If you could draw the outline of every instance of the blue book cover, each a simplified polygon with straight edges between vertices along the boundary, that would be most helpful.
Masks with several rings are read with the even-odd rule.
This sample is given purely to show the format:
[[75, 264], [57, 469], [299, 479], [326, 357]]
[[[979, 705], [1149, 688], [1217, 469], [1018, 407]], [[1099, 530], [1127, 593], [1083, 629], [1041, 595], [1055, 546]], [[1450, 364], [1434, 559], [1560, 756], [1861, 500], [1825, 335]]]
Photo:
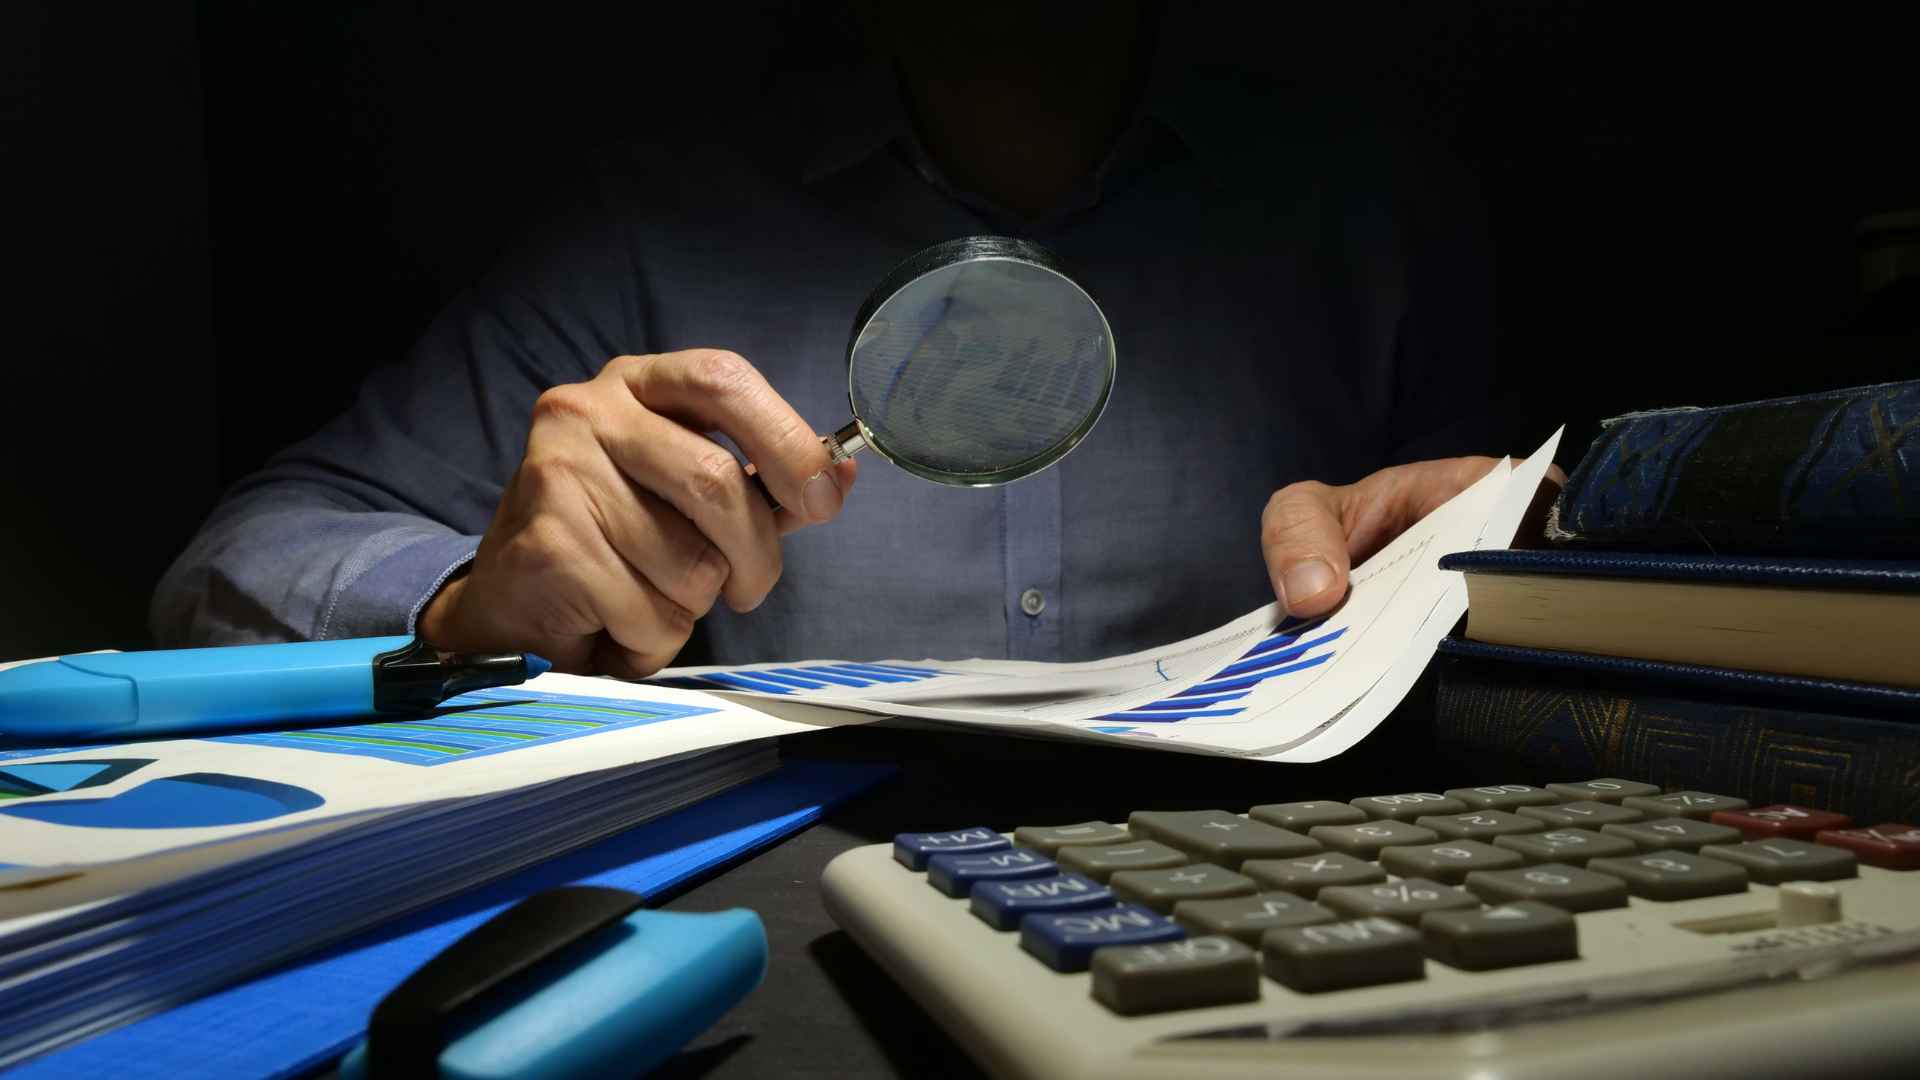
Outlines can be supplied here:
[[1712, 408], [1676, 408], [1637, 413], [1608, 420], [1569, 479], [1548, 520], [1547, 538], [1555, 543], [1747, 553], [1772, 552], [1848, 555], [1912, 553], [1920, 544], [1920, 380]]

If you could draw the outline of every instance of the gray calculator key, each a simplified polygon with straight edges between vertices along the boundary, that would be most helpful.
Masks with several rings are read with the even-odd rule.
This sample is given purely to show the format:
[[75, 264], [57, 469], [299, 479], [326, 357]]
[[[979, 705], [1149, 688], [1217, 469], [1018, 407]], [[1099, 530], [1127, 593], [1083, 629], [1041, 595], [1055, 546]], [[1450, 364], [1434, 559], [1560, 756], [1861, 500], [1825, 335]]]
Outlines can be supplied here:
[[1322, 800], [1259, 805], [1249, 809], [1249, 817], [1267, 824], [1297, 832], [1303, 832], [1317, 825], [1339, 825], [1356, 824], [1368, 820], [1368, 815], [1344, 802]]
[[1822, 881], [1858, 877], [1857, 856], [1850, 850], [1787, 838], [1703, 847], [1700, 854], [1745, 866], [1751, 880], [1765, 884], [1778, 884], [1789, 881]]
[[1384, 847], [1431, 843], [1439, 840], [1439, 835], [1431, 830], [1404, 822], [1388, 820], [1378, 820], [1349, 826], [1316, 826], [1309, 830], [1310, 837], [1329, 849], [1365, 859], [1375, 858]]
[[1059, 865], [1105, 884], [1116, 871], [1164, 869], [1182, 866], [1193, 860], [1185, 853], [1155, 841], [1140, 840], [1128, 843], [1093, 846], [1070, 845], [1056, 849], [1055, 858]]
[[1638, 850], [1630, 840], [1580, 828], [1563, 828], [1532, 834], [1518, 834], [1496, 837], [1493, 842], [1495, 846], [1518, 852], [1530, 862], [1541, 863], [1556, 862], [1582, 866], [1591, 858], [1631, 855]]
[[1544, 831], [1548, 826], [1539, 820], [1514, 813], [1496, 810], [1473, 810], [1460, 814], [1419, 817], [1414, 824], [1431, 829], [1445, 838], [1489, 841], [1496, 836]]
[[1171, 913], [1176, 904], [1184, 900], [1216, 899], [1252, 895], [1258, 888], [1254, 881], [1242, 875], [1214, 864], [1198, 863], [1177, 868], [1162, 870], [1128, 870], [1114, 873], [1109, 882], [1111, 888], [1121, 898], [1138, 903], [1164, 915]]
[[1247, 859], [1286, 858], [1320, 851], [1321, 845], [1299, 833], [1242, 817], [1222, 810], [1178, 812], [1138, 811], [1129, 816], [1129, 827], [1134, 834], [1153, 838], [1198, 858], [1230, 868], [1236, 868]]
[[1659, 795], [1661, 790], [1657, 785], [1617, 778], [1602, 778], [1588, 781], [1555, 783], [1546, 785], [1548, 790], [1569, 800], [1618, 804], [1629, 797]]
[[1095, 950], [1091, 961], [1092, 995], [1118, 1014], [1135, 1015], [1259, 1000], [1259, 958], [1252, 948], [1228, 936], [1208, 936], [1157, 944], [1116, 946]]
[[1370, 884], [1386, 881], [1386, 872], [1374, 863], [1339, 852], [1323, 852], [1318, 854], [1285, 860], [1250, 860], [1242, 865], [1241, 872], [1254, 879], [1264, 888], [1283, 891], [1309, 900], [1315, 898], [1322, 889], [1329, 886]]
[[1627, 906], [1628, 890], [1621, 879], [1562, 863], [1543, 863], [1523, 869], [1473, 872], [1467, 876], [1465, 887], [1486, 903], [1495, 904], [1525, 900], [1542, 902], [1573, 913]]
[[1377, 917], [1351, 921], [1269, 931], [1262, 941], [1263, 966], [1268, 976], [1296, 991], [1315, 992], [1419, 979], [1426, 975], [1420, 933], [1397, 922]]
[[1250, 896], [1211, 900], [1186, 900], [1176, 903], [1173, 917], [1195, 934], [1225, 934], [1256, 947], [1266, 930], [1336, 921], [1337, 915], [1318, 904], [1287, 893], [1269, 891]]
[[1564, 910], [1544, 903], [1521, 900], [1482, 910], [1435, 912], [1425, 916], [1420, 925], [1427, 957], [1464, 970], [1486, 970], [1578, 958], [1579, 954], [1575, 919]]
[[1449, 789], [1442, 793], [1467, 805], [1470, 809], [1512, 811], [1522, 806], [1537, 805], [1551, 805], [1564, 801], [1561, 797], [1540, 787], [1517, 784], [1497, 784], [1466, 788]]
[[1696, 791], [1684, 791], [1666, 795], [1629, 797], [1621, 801], [1624, 807], [1642, 811], [1649, 819], [1664, 817], [1682, 817], [1705, 821], [1715, 812], [1744, 810], [1749, 807], [1748, 800]]
[[1453, 885], [1461, 884], [1471, 871], [1507, 869], [1523, 865], [1526, 860], [1517, 852], [1472, 840], [1450, 840], [1435, 844], [1385, 848], [1378, 858], [1382, 867], [1391, 874], [1411, 878], [1427, 878]]
[[1469, 809], [1466, 804], [1436, 792], [1411, 792], [1396, 794], [1368, 796], [1351, 800], [1349, 804], [1374, 819], [1401, 821], [1411, 821], [1421, 816], [1460, 813]]
[[1595, 801], [1573, 801], [1554, 806], [1521, 807], [1516, 813], [1539, 820], [1554, 828], [1575, 827], [1589, 829], [1599, 829], [1609, 824], [1622, 824], [1640, 821], [1645, 816], [1641, 811]]
[[1612, 824], [1601, 827], [1603, 833], [1631, 840], [1641, 851], [1677, 850], [1696, 851], [1708, 844], [1736, 844], [1743, 838], [1740, 831], [1730, 827], [1682, 817], [1670, 817], [1657, 820], [1626, 824]]
[[1704, 856], [1682, 852], [1663, 852], [1628, 857], [1592, 859], [1588, 864], [1589, 870], [1621, 878], [1632, 895], [1656, 901], [1672, 901], [1743, 892], [1747, 889], [1748, 875], [1744, 866]]
[[1014, 836], [1016, 844], [1052, 856], [1062, 847], [1070, 845], [1102, 845], [1126, 842], [1133, 838], [1127, 829], [1102, 821], [1089, 821], [1065, 826], [1024, 826], [1016, 828]]
[[1322, 890], [1318, 899], [1321, 904], [1351, 918], [1382, 917], [1417, 926], [1421, 917], [1429, 912], [1478, 908], [1480, 904], [1477, 898], [1461, 889], [1423, 878], [1406, 878], [1378, 885], [1332, 887]]

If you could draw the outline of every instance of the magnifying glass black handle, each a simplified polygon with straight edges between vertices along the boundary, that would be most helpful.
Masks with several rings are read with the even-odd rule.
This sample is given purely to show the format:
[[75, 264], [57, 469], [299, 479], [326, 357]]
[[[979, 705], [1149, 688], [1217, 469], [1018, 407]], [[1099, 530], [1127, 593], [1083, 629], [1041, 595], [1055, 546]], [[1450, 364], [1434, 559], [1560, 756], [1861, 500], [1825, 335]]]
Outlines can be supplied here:
[[[856, 419], [832, 434], [820, 437], [822, 444], [828, 449], [830, 456], [830, 466], [846, 460], [867, 447], [868, 443]], [[777, 512], [782, 506], [779, 500], [766, 485], [755, 466], [749, 464], [745, 467], [748, 476], [768, 504], [769, 508]]]

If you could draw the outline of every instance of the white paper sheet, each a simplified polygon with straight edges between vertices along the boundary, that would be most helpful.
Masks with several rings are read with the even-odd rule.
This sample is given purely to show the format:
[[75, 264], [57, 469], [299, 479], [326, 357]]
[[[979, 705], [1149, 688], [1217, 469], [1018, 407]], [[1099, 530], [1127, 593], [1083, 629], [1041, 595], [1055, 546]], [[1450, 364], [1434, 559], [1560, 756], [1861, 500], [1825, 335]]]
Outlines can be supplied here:
[[1283, 761], [1317, 761], [1352, 746], [1383, 719], [1411, 687], [1445, 634], [1466, 608], [1462, 577], [1435, 565], [1445, 553], [1508, 546], [1558, 446], [1559, 431], [1518, 468], [1505, 461], [1352, 571], [1348, 597], [1334, 613], [1309, 623], [1292, 623], [1271, 603], [1212, 631], [1161, 647], [1107, 660], [1060, 664], [976, 659], [860, 662], [826, 660], [670, 669], [660, 674], [676, 686], [705, 686], [721, 696], [777, 711], [798, 703], [1006, 730]]

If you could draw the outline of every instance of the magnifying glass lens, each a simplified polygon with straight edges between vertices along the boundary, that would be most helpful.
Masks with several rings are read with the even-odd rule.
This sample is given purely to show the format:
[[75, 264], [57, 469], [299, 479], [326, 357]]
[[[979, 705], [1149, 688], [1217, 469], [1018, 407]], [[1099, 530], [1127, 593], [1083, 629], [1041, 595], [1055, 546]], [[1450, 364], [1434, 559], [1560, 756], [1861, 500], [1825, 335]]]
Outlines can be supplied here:
[[[926, 479], [951, 485], [990, 486], [1029, 476], [1061, 459], [1093, 428], [1112, 391], [1117, 357], [1109, 324], [1098, 306], [1045, 248], [1014, 238], [980, 236], [949, 241], [923, 250], [896, 267], [871, 294], [856, 317], [848, 351], [849, 398], [855, 420], [823, 440], [835, 462], [870, 446], [897, 466]], [[779, 503], [755, 476], [771, 506]]]
[[896, 464], [926, 478], [953, 484], [995, 484], [1035, 472], [1063, 456], [1093, 426], [1110, 392], [1115, 367], [1112, 337], [1103, 314], [1087, 293], [1061, 271], [1026, 259], [977, 252], [914, 275], [878, 303], [854, 336], [849, 355], [849, 390], [853, 411], [874, 446]]

